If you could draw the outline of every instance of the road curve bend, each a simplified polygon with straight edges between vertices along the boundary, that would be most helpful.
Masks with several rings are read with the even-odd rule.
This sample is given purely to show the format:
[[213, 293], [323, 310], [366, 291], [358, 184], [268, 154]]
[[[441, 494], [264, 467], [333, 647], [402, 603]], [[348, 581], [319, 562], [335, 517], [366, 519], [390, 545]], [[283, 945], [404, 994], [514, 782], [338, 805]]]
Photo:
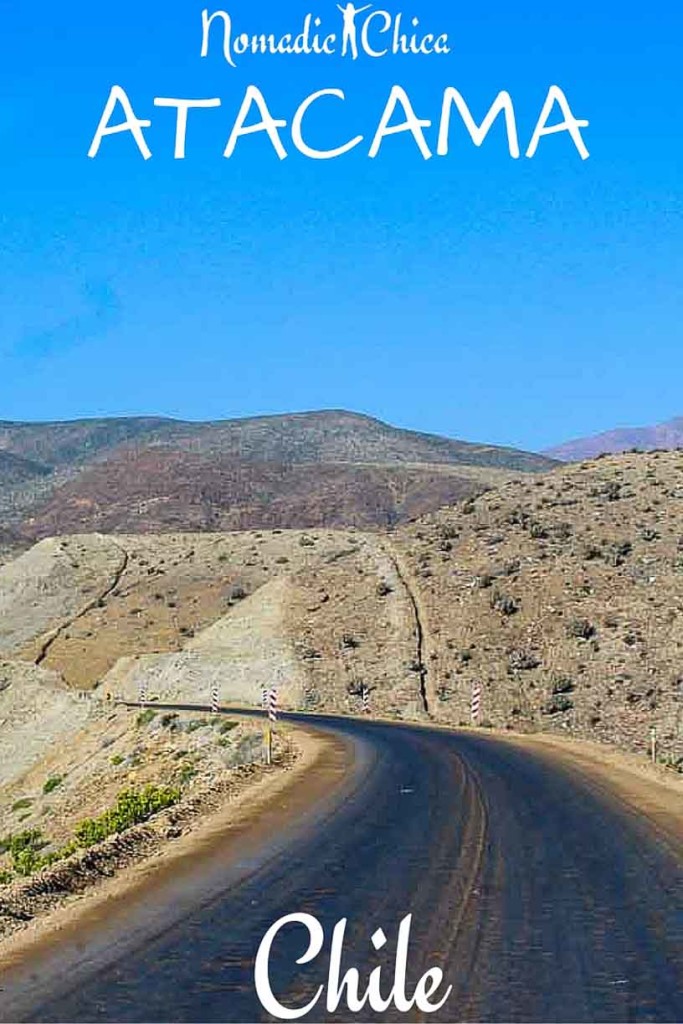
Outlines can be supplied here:
[[[405, 914], [413, 914], [408, 976], [413, 986], [428, 967], [440, 966], [453, 990], [445, 1006], [430, 1018], [441, 1021], [683, 1021], [683, 840], [629, 809], [606, 789], [549, 755], [531, 751], [484, 734], [342, 719], [291, 715], [291, 719], [340, 738], [354, 754], [343, 785], [332, 787], [306, 826], [263, 838], [263, 853], [227, 865], [216, 851], [210, 881], [197, 886], [189, 873], [184, 883], [190, 899], [174, 901], [160, 918], [138, 904], [129, 910], [136, 927], [118, 927], [115, 941], [86, 943], [67, 957], [58, 970], [39, 962], [31, 966], [30, 984], [0, 978], [0, 1019], [43, 1021], [269, 1021], [254, 993], [253, 962], [262, 936], [279, 917], [301, 911], [314, 915], [325, 929], [326, 948], [313, 963], [296, 965], [308, 939], [300, 925], [281, 932], [272, 950], [271, 981], [283, 1005], [305, 1005], [327, 979], [326, 944], [337, 920], [348, 919], [343, 967], [356, 966], [364, 979], [381, 963], [387, 987], [391, 986], [396, 930]], [[344, 1005], [329, 1018], [321, 1001], [309, 1017], [315, 1020], [353, 1020]], [[377, 1017], [365, 1009], [358, 1017], [364, 1020], [416, 1020], [392, 1009]], [[380, 926], [390, 940], [379, 953], [372, 948], [370, 937]]]

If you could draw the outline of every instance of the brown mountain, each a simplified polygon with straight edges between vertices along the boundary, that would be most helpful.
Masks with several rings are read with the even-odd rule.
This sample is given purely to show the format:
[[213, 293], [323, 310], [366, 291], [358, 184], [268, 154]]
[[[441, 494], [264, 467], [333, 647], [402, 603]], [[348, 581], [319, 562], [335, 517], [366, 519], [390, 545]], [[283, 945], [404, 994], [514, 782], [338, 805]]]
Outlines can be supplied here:
[[614, 454], [636, 450], [642, 451], [671, 450], [683, 447], [683, 417], [678, 417], [661, 424], [647, 427], [619, 428], [590, 437], [572, 440], [549, 449], [545, 454], [557, 460], [568, 462], [590, 459], [602, 454]]
[[0, 487], [20, 485], [51, 474], [51, 468], [34, 461], [9, 452], [0, 450]]
[[33, 511], [23, 522], [23, 534], [32, 539], [56, 534], [89, 532], [122, 533], [358, 526], [389, 526], [485, 490], [489, 483], [512, 476], [498, 470], [474, 472], [436, 464], [286, 463], [240, 460], [227, 455], [190, 452], [160, 447], [122, 453], [83, 471], [76, 479], [56, 488], [48, 500]]
[[386, 526], [478, 492], [515, 474], [548, 470], [554, 463], [544, 456], [398, 429], [367, 416], [340, 411], [329, 411], [201, 423], [149, 418], [40, 424], [0, 423], [0, 453], [25, 460], [38, 460], [52, 472], [47, 481], [17, 483], [0, 489], [0, 508], [8, 526], [20, 524], [29, 537], [80, 530], [144, 532], [164, 530], [246, 529], [259, 527]]

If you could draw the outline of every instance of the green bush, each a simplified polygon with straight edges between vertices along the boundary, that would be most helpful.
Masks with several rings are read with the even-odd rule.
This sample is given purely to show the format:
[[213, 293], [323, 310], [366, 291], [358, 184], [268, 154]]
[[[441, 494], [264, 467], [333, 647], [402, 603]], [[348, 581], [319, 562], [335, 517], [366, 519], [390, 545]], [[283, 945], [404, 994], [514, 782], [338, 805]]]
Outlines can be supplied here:
[[142, 727], [147, 725], [156, 717], [156, 713], [153, 709], [149, 708], [137, 715], [136, 723], [138, 727]]
[[46, 858], [40, 852], [47, 844], [39, 829], [29, 829], [15, 835], [9, 835], [0, 840], [0, 852], [6, 853], [10, 855], [13, 871], [20, 876], [27, 876], [46, 864]]
[[191, 733], [201, 728], [205, 727], [209, 724], [206, 720], [200, 719], [193, 719], [188, 721], [186, 725], [186, 732]]
[[159, 811], [175, 804], [180, 799], [180, 789], [176, 787], [159, 787], [150, 784], [140, 790], [132, 788], [126, 789], [121, 792], [114, 807], [95, 818], [88, 818], [79, 823], [74, 832], [75, 840], [80, 846], [89, 847], [113, 834], [119, 833], [134, 825], [145, 821]]
[[197, 769], [191, 764], [188, 763], [181, 766], [179, 774], [179, 783], [181, 786], [186, 784], [197, 775]]
[[15, 812], [28, 808], [32, 805], [32, 799], [27, 797], [16, 800], [12, 806], [12, 811]]
[[50, 776], [45, 782], [43, 786], [43, 794], [48, 795], [61, 784], [63, 780], [62, 776]]

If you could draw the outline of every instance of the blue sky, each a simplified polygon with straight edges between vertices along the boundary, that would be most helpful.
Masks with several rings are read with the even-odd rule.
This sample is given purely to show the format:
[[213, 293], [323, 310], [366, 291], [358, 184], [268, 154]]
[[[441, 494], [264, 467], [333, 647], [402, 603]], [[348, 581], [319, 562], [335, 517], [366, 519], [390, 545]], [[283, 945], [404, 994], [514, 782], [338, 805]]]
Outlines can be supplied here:
[[[681, 212], [681, 8], [668, 2], [629, 7], [612, 3], [451, 5], [428, 0], [392, 4], [388, 10], [418, 16], [424, 28], [450, 33], [450, 56], [359, 59], [245, 56], [236, 70], [227, 66], [218, 50], [200, 60], [202, 2], [1, 3], [0, 74], [0, 311], [0, 419], [43, 419], [150, 413], [200, 419], [341, 406], [377, 415], [397, 425], [534, 448], [620, 424], [658, 421], [683, 412], [680, 390], [683, 258]], [[542, 139], [535, 159], [511, 161], [500, 124], [478, 150], [455, 126], [449, 156], [424, 162], [409, 135], [387, 139], [377, 160], [368, 160], [366, 145], [337, 160], [311, 161], [294, 151], [281, 163], [263, 138], [242, 138], [231, 161], [221, 156], [247, 84], [260, 86], [274, 116], [290, 121], [299, 102], [318, 88], [342, 88], [347, 101], [328, 100], [308, 122], [312, 142], [333, 145], [357, 133], [372, 137], [392, 84], [405, 87], [419, 115], [438, 121], [443, 88], [456, 86], [481, 120], [499, 89], [511, 92], [525, 150], [550, 84], [561, 86], [577, 116], [591, 120], [584, 136], [592, 157], [582, 162], [566, 133]], [[240, 31], [296, 32], [308, 10], [336, 28], [335, 2], [225, 3]], [[144, 163], [128, 135], [106, 138], [96, 161], [86, 156], [112, 84], [124, 86], [139, 117], [152, 119], [147, 138], [154, 155]], [[153, 106], [154, 96], [221, 97], [221, 109], [190, 113], [186, 160], [173, 160], [174, 115]]]

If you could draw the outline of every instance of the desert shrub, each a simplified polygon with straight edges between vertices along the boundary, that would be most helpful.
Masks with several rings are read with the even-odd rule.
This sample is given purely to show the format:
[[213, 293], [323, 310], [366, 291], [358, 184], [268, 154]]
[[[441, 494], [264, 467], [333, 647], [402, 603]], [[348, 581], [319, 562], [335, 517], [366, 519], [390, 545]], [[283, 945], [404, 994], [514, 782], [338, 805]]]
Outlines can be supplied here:
[[630, 541], [626, 540], [624, 541], [614, 542], [608, 547], [606, 556], [609, 564], [615, 567], [621, 566], [632, 552], [632, 545]]
[[143, 727], [149, 724], [156, 716], [156, 713], [153, 709], [149, 708], [137, 715], [136, 724], [139, 727]]
[[594, 497], [603, 497], [610, 501], [614, 501], [619, 500], [622, 496], [622, 485], [616, 481], [610, 481], [595, 489], [590, 493]]
[[596, 635], [596, 628], [589, 620], [582, 618], [573, 618], [567, 625], [567, 634], [570, 638], [583, 639], [589, 639]]
[[13, 812], [29, 808], [32, 804], [32, 799], [27, 797], [18, 799], [14, 802], [11, 808]]
[[555, 676], [551, 683], [551, 691], [552, 695], [564, 694], [572, 692], [574, 689], [574, 683], [568, 676]]
[[498, 611], [505, 616], [512, 616], [518, 611], [519, 606], [516, 600], [511, 596], [505, 593], [495, 590], [491, 598], [491, 608]]
[[509, 667], [514, 670], [522, 670], [524, 671], [536, 669], [540, 664], [540, 660], [533, 651], [516, 649], [510, 652], [508, 658]]
[[47, 795], [60, 786], [63, 780], [62, 776], [50, 776], [45, 782], [43, 786], [43, 793]]
[[205, 727], [209, 724], [206, 720], [200, 719], [192, 719], [186, 723], [185, 728], [186, 732], [191, 733], [201, 728]]
[[194, 778], [197, 774], [197, 770], [195, 766], [188, 762], [180, 767], [178, 775], [179, 785], [184, 786]]
[[557, 694], [549, 699], [544, 706], [543, 713], [547, 715], [552, 715], [565, 712], [573, 708], [573, 701], [568, 697], [563, 694]]

